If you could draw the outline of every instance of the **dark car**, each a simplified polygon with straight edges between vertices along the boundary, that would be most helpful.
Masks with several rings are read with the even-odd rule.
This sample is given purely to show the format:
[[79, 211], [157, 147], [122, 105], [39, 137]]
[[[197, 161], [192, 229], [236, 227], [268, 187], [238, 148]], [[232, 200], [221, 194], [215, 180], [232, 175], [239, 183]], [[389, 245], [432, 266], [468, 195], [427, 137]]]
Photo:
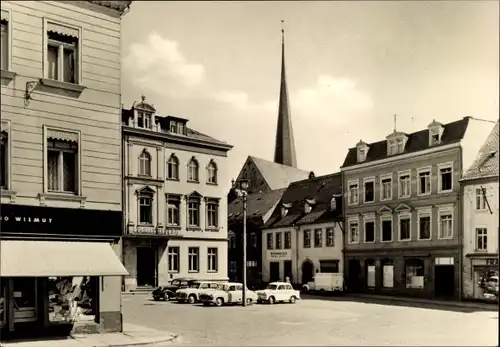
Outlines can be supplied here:
[[163, 300], [167, 301], [175, 298], [175, 293], [178, 289], [187, 287], [196, 280], [189, 278], [178, 278], [168, 282], [168, 284], [160, 286], [153, 290], [152, 294], [155, 301]]

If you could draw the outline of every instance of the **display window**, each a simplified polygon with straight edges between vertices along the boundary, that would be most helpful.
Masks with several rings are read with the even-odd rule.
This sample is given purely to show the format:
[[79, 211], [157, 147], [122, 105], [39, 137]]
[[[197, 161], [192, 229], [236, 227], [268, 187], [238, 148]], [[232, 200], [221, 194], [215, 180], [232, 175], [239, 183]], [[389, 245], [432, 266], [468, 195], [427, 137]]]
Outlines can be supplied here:
[[37, 321], [37, 282], [36, 278], [28, 277], [13, 278], [13, 294], [14, 316], [14, 323], [29, 322]]
[[497, 268], [477, 267], [474, 270], [474, 295], [475, 299], [485, 300], [492, 301], [498, 301], [499, 285], [499, 272]]
[[0, 280], [0, 327], [4, 326], [4, 325], [6, 321], [6, 281], [4, 280]]
[[93, 282], [90, 277], [49, 277], [48, 282], [49, 308], [49, 323], [62, 323], [86, 320], [95, 320], [95, 308], [95, 294]]
[[410, 289], [424, 289], [424, 264], [423, 260], [417, 259], [411, 259], [406, 261], [405, 267], [406, 277], [406, 288]]

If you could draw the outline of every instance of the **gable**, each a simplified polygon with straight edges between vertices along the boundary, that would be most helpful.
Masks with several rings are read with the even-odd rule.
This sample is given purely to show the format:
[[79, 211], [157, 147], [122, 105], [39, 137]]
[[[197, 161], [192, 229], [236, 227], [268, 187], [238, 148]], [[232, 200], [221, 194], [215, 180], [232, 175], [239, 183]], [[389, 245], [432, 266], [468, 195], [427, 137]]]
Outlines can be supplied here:
[[396, 212], [405, 211], [411, 211], [411, 207], [405, 204], [400, 204], [395, 210]]
[[385, 205], [381, 207], [377, 212], [378, 214], [387, 213], [392, 213], [392, 209], [389, 207]]
[[155, 190], [148, 186], [144, 186], [140, 188], [139, 188], [136, 190], [136, 194], [154, 194], [155, 192]]
[[199, 192], [195, 191], [194, 191], [190, 193], [186, 196], [188, 197], [199, 198], [203, 197], [202, 196]]
[[250, 156], [249, 156], [242, 167], [237, 177], [236, 182], [243, 179], [247, 179], [249, 184], [248, 191], [251, 192], [259, 192], [257, 191], [267, 192], [271, 190], [271, 188], [262, 175], [262, 174]]

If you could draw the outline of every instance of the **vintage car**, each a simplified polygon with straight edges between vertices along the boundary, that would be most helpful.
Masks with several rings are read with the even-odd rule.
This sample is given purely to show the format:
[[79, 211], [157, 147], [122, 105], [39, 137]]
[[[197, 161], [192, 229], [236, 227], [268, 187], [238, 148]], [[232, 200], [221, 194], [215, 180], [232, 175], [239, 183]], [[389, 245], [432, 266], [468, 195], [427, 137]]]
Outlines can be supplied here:
[[[219, 307], [224, 305], [228, 305], [241, 304], [243, 295], [243, 285], [240, 283], [234, 283], [230, 282], [225, 284], [219, 284], [218, 289], [207, 290], [202, 292], [199, 296], [199, 300], [204, 304], [202, 305], [208, 306], [213, 304]], [[247, 305], [251, 305], [257, 301], [257, 294], [253, 291], [246, 288], [245, 292], [246, 300]]]
[[266, 289], [256, 291], [258, 298], [258, 303], [266, 303], [273, 304], [279, 302], [284, 302], [295, 303], [300, 297], [300, 291], [294, 290], [291, 284], [286, 282], [273, 282], [269, 283]]
[[179, 289], [176, 292], [176, 298], [179, 302], [183, 302], [194, 303], [199, 301], [199, 295], [207, 290], [214, 289], [219, 289], [219, 283], [214, 281], [193, 281], [188, 287]]
[[178, 289], [187, 287], [196, 280], [189, 278], [178, 278], [170, 281], [165, 285], [160, 286], [153, 290], [152, 295], [155, 301], [163, 300], [167, 301], [175, 298], [175, 294]]

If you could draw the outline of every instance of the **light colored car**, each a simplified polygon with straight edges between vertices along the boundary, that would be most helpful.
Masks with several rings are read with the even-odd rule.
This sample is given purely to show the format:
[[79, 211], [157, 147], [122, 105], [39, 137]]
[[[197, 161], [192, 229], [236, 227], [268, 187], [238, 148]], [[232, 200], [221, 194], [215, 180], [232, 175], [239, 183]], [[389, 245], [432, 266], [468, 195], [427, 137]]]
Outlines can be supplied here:
[[300, 291], [294, 290], [291, 284], [286, 282], [273, 282], [268, 284], [267, 288], [263, 290], [259, 290], [256, 292], [258, 296], [258, 302], [261, 303], [265, 302], [271, 304], [279, 302], [285, 302], [294, 303], [300, 299]]
[[219, 288], [219, 283], [212, 281], [195, 281], [190, 284], [187, 288], [178, 289], [176, 292], [176, 298], [179, 302], [183, 302], [194, 303], [199, 301], [199, 295], [206, 290], [215, 289]]
[[[207, 290], [200, 294], [199, 298], [203, 305], [208, 306], [212, 304], [216, 306], [230, 305], [235, 304], [241, 304], [243, 299], [243, 285], [240, 283], [235, 283], [231, 282], [226, 284], [220, 284], [218, 289]], [[258, 298], [256, 293], [246, 288], [245, 293], [247, 305], [250, 305], [256, 302]]]

